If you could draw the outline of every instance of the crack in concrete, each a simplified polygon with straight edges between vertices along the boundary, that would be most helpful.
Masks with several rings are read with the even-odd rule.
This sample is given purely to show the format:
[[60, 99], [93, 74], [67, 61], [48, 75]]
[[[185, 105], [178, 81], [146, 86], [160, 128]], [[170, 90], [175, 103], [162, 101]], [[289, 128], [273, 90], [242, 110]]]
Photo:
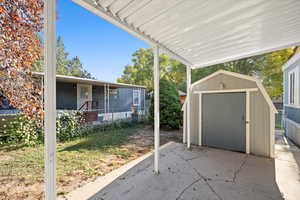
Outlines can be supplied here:
[[183, 189], [180, 194], [176, 197], [176, 200], [182, 199], [181, 198], [181, 197], [185, 192], [187, 190], [195, 184], [199, 182], [200, 180], [201, 182], [201, 178], [200, 178], [196, 180]]
[[235, 183], [236, 183], [236, 179], [238, 175], [246, 163], [248, 156], [247, 154], [244, 158], [244, 159], [239, 168], [234, 172], [234, 177], [233, 175], [232, 182]]
[[224, 200], [222, 198], [214, 189], [209, 183], [207, 178], [204, 177], [196, 168], [192, 167], [193, 169], [198, 175], [199, 176], [203, 179], [206, 184], [215, 195], [219, 200]]
[[188, 161], [189, 161], [197, 159], [203, 157], [201, 156], [197, 156], [193, 157], [185, 160]]
[[173, 153], [181, 159], [188, 163], [195, 172], [199, 177], [199, 179], [197, 179], [197, 180], [193, 182], [182, 190], [182, 191], [176, 199], [177, 200], [184, 194], [184, 192], [196, 183], [200, 181], [201, 180], [205, 181], [204, 182], [209, 188], [212, 192], [219, 200], [223, 200], [222, 198], [214, 189], [209, 183], [207, 178], [200, 173], [197, 169], [193, 167], [191, 163], [190, 163], [188, 159], [186, 159], [182, 156], [176, 152], [174, 151], [172, 151]]

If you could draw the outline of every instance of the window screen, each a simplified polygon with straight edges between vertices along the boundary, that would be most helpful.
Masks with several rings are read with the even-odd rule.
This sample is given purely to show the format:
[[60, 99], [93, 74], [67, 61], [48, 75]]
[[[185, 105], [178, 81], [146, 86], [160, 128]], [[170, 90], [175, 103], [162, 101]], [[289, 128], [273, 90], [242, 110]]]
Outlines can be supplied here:
[[290, 104], [294, 104], [295, 102], [295, 74], [296, 73], [292, 72], [289, 77], [290, 84], [290, 88], [288, 89], [290, 89], [289, 102]]
[[136, 105], [140, 105], [140, 90], [134, 89], [133, 92], [133, 104]]

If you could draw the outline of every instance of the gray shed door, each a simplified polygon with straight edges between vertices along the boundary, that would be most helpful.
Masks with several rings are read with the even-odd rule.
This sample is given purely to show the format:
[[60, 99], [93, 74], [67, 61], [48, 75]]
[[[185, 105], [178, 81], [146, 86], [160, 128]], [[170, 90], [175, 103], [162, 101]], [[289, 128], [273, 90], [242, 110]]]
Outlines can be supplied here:
[[246, 112], [246, 93], [218, 93], [214, 94], [202, 94], [202, 144], [208, 146], [225, 149], [236, 151], [245, 152], [246, 148], [246, 126], [245, 122]]

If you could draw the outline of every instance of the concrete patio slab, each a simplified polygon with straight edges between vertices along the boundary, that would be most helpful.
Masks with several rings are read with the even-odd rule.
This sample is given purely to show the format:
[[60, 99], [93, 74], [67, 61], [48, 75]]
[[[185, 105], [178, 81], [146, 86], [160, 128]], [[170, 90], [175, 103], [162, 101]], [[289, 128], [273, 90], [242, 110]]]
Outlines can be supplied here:
[[276, 148], [276, 159], [271, 159], [229, 151], [193, 146], [191, 150], [187, 150], [184, 144], [170, 143], [162, 147], [160, 161], [160, 174], [156, 176], [153, 172], [153, 159], [152, 154], [148, 154], [138, 160], [132, 162], [111, 173], [68, 194], [66, 198], [74, 200], [79, 199], [102, 200], [181, 200], [234, 200], [256, 200], [279, 199], [296, 200], [300, 199], [299, 149], [287, 141], [280, 133], [276, 138], [277, 143]]

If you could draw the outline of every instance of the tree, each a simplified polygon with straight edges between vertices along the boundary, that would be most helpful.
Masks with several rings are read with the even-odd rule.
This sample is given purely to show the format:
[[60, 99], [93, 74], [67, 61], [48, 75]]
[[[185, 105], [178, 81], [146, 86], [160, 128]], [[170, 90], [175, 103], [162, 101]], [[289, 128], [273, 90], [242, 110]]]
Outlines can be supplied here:
[[39, 87], [35, 84], [31, 73], [34, 62], [40, 59], [41, 53], [41, 44], [37, 34], [42, 28], [43, 4], [43, 0], [1, 0], [0, 3], [0, 81], [0, 93], [5, 94], [9, 99], [12, 106], [23, 111], [29, 116], [42, 116], [42, 113], [40, 97], [41, 91]]
[[[181, 107], [178, 91], [177, 91], [176, 87], [173, 82], [164, 78], [160, 80], [160, 107], [159, 105], [160, 113], [160, 124], [163, 128], [172, 129], [178, 129], [181, 124], [182, 124]], [[150, 108], [150, 118], [152, 122], [154, 118], [154, 103], [153, 105], [154, 98], [152, 98], [152, 102]]]
[[290, 58], [295, 54], [298, 48], [291, 48], [289, 49], [285, 49], [269, 53], [264, 56], [263, 65], [264, 67], [262, 68], [261, 75], [263, 77], [263, 84], [265, 87], [268, 93], [271, 97], [279, 97], [282, 95], [283, 91], [283, 76], [282, 67], [288, 60]]
[[[153, 88], [153, 51], [151, 48], [147, 49], [142, 48], [133, 53], [132, 63], [134, 64], [125, 66], [122, 77], [117, 79], [118, 82], [123, 83], [143, 85], [147, 86], [149, 89]], [[171, 58], [164, 54], [161, 54], [159, 58], [160, 66], [160, 78], [164, 78], [172, 81], [177, 83], [184, 80], [185, 69], [184, 65], [177, 61]]]
[[[222, 69], [247, 75], [254, 76], [261, 79], [268, 92], [271, 97], [277, 97], [282, 95], [282, 74], [281, 67], [287, 60], [299, 50], [299, 47], [276, 51], [265, 54], [228, 62], [198, 69], [192, 70], [192, 82], [194, 82], [213, 73], [218, 70]], [[133, 65], [127, 65], [124, 70], [122, 77], [118, 79], [118, 82], [145, 85], [152, 90], [153, 86], [153, 78], [152, 80], [153, 72], [152, 68], [153, 66], [153, 58], [152, 49], [138, 49], [133, 55], [133, 60], [132, 58]], [[174, 82], [179, 90], [186, 91], [186, 79], [185, 66], [182, 64], [170, 58], [166, 55], [162, 54], [160, 57], [160, 76]]]
[[80, 60], [77, 56], [69, 60], [67, 64], [68, 72], [66, 75], [69, 75], [84, 78], [94, 79], [94, 77], [87, 71], [83, 68], [83, 65]]
[[[70, 76], [74, 76], [83, 78], [87, 78], [94, 79], [94, 77], [88, 72], [84, 69], [79, 57], [76, 56], [76, 57], [69, 59], [69, 54], [66, 50], [62, 37], [58, 37], [57, 39], [56, 46], [57, 49], [56, 54], [56, 59], [57, 63], [56, 70], [57, 74]], [[33, 65], [33, 70], [35, 71], [42, 72], [44, 71], [44, 67], [43, 59], [41, 59], [36, 61]]]

